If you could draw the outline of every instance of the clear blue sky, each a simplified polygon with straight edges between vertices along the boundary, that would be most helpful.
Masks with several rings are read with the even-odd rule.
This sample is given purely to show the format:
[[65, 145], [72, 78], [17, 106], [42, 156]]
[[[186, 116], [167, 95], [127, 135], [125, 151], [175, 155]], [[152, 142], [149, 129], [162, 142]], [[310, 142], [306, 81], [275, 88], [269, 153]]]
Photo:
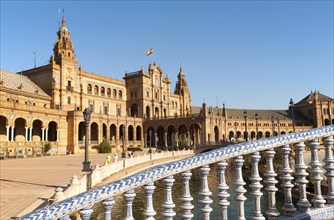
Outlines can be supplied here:
[[[37, 65], [44, 65], [52, 54], [53, 45], [57, 37], [56, 32], [59, 26], [58, 8], [64, 9], [68, 27], [71, 33], [71, 37], [79, 63], [87, 71], [114, 78], [121, 79], [126, 71], [130, 72], [138, 70], [143, 66], [146, 70], [149, 63], [155, 61], [172, 80], [172, 88], [174, 88], [181, 61], [190, 88], [193, 105], [201, 105], [205, 99], [208, 105], [215, 106], [218, 98], [218, 105], [222, 107], [223, 101], [229, 108], [272, 109], [286, 109], [290, 98], [297, 102], [315, 89], [328, 96], [334, 97], [333, 56], [333, 1], [165, 1], [161, 2], [147, 1], [62, 1], [45, 2], [41, 1], [1, 1], [1, 68], [13, 71], [32, 68], [34, 64], [34, 52], [36, 52]], [[144, 54], [153, 46], [154, 54], [148, 57]]]

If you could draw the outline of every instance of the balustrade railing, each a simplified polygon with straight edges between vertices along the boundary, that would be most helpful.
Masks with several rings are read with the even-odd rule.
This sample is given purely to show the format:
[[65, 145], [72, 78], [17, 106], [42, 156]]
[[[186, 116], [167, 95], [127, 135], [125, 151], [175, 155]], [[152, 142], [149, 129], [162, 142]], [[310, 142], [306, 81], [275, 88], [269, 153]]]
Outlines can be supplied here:
[[[334, 169], [333, 146], [334, 125], [305, 131], [223, 147], [219, 149], [165, 164], [156, 166], [127, 177], [88, 191], [55, 204], [42, 208], [22, 217], [22, 219], [55, 219], [59, 218], [66, 219], [70, 214], [78, 212], [82, 219], [89, 219], [93, 211], [92, 206], [101, 202], [105, 210], [105, 219], [111, 219], [112, 208], [115, 202], [112, 198], [119, 194], [124, 194], [126, 205], [124, 212], [125, 219], [134, 219], [132, 211], [132, 205], [136, 195], [133, 190], [143, 185], [146, 195], [146, 206], [141, 219], [155, 219], [156, 212], [154, 208], [152, 197], [154, 197], [155, 181], [163, 179], [165, 187], [165, 198], [161, 205], [165, 210], [159, 215], [167, 219], [173, 219], [178, 209], [181, 213], [182, 219], [194, 219], [194, 212], [193, 198], [190, 193], [189, 181], [192, 175], [190, 170], [200, 168], [201, 175], [200, 188], [198, 200], [203, 219], [210, 219], [212, 197], [218, 197], [221, 210], [221, 219], [227, 219], [228, 208], [232, 200], [236, 201], [237, 211], [234, 219], [246, 219], [245, 215], [246, 185], [243, 167], [245, 160], [244, 155], [250, 155], [251, 164], [250, 187], [253, 206], [253, 219], [333, 219], [334, 213]], [[218, 194], [213, 196], [208, 184], [209, 164], [218, 163]], [[229, 165], [228, 160], [232, 162], [234, 173], [233, 188], [236, 194], [234, 198], [230, 197], [229, 187], [225, 180], [225, 170]], [[171, 190], [180, 190], [181, 204], [179, 210], [173, 201]], [[175, 181], [173, 176], [179, 173], [182, 177], [182, 190], [172, 188]], [[284, 202], [283, 207], [277, 207], [276, 193], [280, 188], [284, 194]], [[318, 156], [318, 148], [320, 143], [324, 145], [325, 157], [322, 166]], [[268, 205], [261, 210], [260, 201], [264, 196], [268, 197]], [[307, 193], [308, 174], [315, 190]], [[304, 156], [306, 145], [310, 148], [311, 158], [306, 160]], [[259, 167], [262, 155], [265, 160], [265, 171], [262, 173]], [[326, 194], [322, 193], [321, 183], [326, 183], [327, 189]], [[294, 203], [292, 197], [293, 193], [298, 193], [298, 202]], [[309, 167], [304, 163], [310, 160]], [[294, 161], [288, 158], [294, 155]], [[279, 170], [275, 165], [281, 164]], [[280, 208], [283, 208], [283, 212], [279, 212]], [[278, 185], [278, 179], [282, 182]], [[320, 175], [324, 171], [324, 176]], [[197, 215], [196, 219], [201, 218]]]

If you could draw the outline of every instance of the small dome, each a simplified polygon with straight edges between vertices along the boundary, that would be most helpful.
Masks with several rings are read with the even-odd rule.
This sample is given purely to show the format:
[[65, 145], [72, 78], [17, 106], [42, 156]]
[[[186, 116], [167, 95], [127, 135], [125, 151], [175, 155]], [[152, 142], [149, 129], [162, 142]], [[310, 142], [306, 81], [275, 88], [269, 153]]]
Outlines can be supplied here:
[[62, 26], [59, 30], [61, 32], [68, 32], [68, 30], [66, 26]]

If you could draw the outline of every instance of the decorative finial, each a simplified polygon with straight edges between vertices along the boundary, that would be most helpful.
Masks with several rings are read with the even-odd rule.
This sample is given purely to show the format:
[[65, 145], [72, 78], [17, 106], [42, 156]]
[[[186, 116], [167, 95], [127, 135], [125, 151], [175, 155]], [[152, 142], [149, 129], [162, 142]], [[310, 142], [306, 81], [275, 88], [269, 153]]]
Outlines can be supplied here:
[[64, 13], [64, 9], [63, 8], [62, 15], [62, 26], [66, 26], [66, 22]]

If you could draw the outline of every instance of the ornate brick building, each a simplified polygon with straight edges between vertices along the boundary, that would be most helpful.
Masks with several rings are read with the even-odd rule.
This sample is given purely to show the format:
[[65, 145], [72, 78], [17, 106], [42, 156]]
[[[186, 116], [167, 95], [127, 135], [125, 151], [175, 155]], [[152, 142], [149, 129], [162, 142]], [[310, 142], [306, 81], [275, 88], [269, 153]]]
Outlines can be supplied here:
[[1, 70], [0, 81], [0, 147], [13, 155], [18, 152], [26, 154], [33, 154], [34, 148], [49, 142], [58, 154], [75, 153], [82, 153], [84, 149], [85, 126], [82, 112], [86, 108], [92, 109], [89, 137], [89, 147], [97, 145], [105, 138], [119, 151], [124, 142], [126, 148], [142, 148], [151, 145], [155, 147], [166, 148], [217, 143], [223, 140], [238, 141], [248, 140], [292, 132], [325, 125], [334, 124], [334, 100], [318, 92], [312, 92], [298, 103], [290, 105], [288, 110], [252, 110], [209, 107], [205, 104], [200, 107], [192, 106], [190, 93], [184, 72], [180, 69], [173, 93], [170, 79], [164, 75], [162, 70], [156, 63], [150, 64], [147, 71], [142, 68], [138, 71], [125, 74], [124, 80], [118, 80], [84, 71], [78, 63], [64, 17], [57, 33], [58, 37], [54, 45], [53, 53], [48, 64], [18, 73]]

